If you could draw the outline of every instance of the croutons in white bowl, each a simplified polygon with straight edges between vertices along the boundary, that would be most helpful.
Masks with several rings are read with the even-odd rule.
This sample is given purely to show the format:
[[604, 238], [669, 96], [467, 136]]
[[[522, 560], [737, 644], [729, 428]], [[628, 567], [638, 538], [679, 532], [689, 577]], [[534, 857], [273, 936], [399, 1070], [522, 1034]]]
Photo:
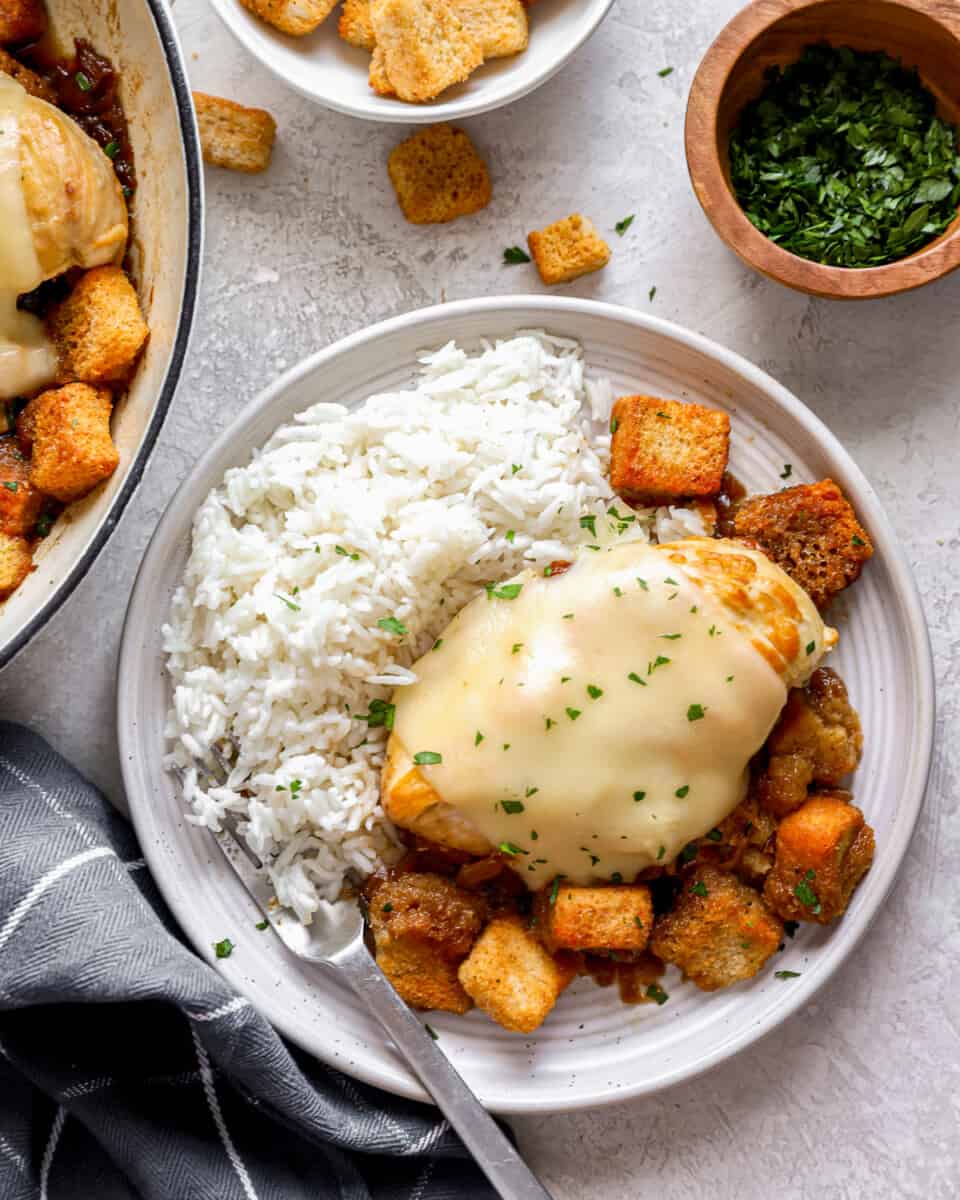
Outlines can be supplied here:
[[[409, 102], [375, 91], [370, 82], [385, 92], [382, 67], [375, 50], [371, 59], [371, 35], [358, 36], [349, 0], [342, 8], [338, 0], [311, 0], [306, 4], [272, 4], [264, 8], [262, 0], [212, 0], [215, 11], [250, 54], [296, 91], [330, 109], [367, 120], [395, 123], [420, 124], [460, 119], [507, 105], [532, 91], [552, 77], [591, 36], [612, 7], [614, 0], [526, 0], [524, 7], [529, 29], [527, 49], [500, 57], [505, 47], [488, 46], [481, 66], [465, 63], [470, 77], [443, 90], [428, 103]], [[419, 78], [447, 68], [437, 61], [443, 56], [426, 48], [416, 73]], [[288, 23], [282, 18], [285, 7], [298, 16], [305, 9], [316, 9], [313, 21]], [[254, 13], [259, 6], [271, 17], [290, 32], [283, 32]], [[292, 32], [311, 28], [315, 19], [321, 22], [309, 32]], [[390, 0], [403, 6], [409, 0]]]

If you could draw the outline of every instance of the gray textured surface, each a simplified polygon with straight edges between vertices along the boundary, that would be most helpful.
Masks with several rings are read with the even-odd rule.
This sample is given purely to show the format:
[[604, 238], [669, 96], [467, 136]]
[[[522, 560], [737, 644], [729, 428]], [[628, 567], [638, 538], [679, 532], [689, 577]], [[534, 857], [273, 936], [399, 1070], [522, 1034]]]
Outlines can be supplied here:
[[738, 6], [737, 0], [623, 0], [595, 38], [558, 77], [529, 99], [468, 124], [494, 176], [494, 201], [483, 214], [438, 230], [409, 227], [400, 218], [384, 169], [385, 154], [402, 133], [328, 114], [287, 93], [241, 54], [202, 0], [180, 0], [174, 7], [195, 86], [269, 108], [279, 118], [280, 138], [271, 172], [255, 179], [208, 171], [208, 242], [200, 318], [184, 381], [143, 485], [95, 568], [43, 634], [0, 676], [0, 713], [32, 724], [119, 801], [120, 781], [113, 727], [114, 669], [123, 610], [139, 558], [167, 500], [199, 450], [266, 382], [307, 353], [376, 319], [442, 300], [492, 293], [542, 290], [532, 270], [499, 266], [501, 249], [545, 221], [581, 208], [605, 230], [630, 211], [638, 218], [605, 272], [571, 286], [571, 291], [647, 309], [701, 331], [748, 356], [793, 389], [838, 433], [880, 492], [914, 565], [931, 626], [939, 685], [938, 751], [928, 801], [898, 886], [871, 933], [821, 999], [765, 1041], [702, 1079], [653, 1099], [579, 1115], [516, 1122], [523, 1145], [560, 1200], [602, 1195], [619, 1200], [653, 1191], [665, 1200], [815, 1195], [823, 1198], [952, 1197], [960, 1192], [960, 1007], [954, 969], [960, 950], [955, 880], [960, 862], [957, 810], [960, 623], [957, 582], [960, 422], [959, 275], [916, 294], [862, 306], [838, 306], [792, 294], [747, 272], [718, 242], [695, 204], [682, 163], [682, 122], [686, 91], [703, 49]]

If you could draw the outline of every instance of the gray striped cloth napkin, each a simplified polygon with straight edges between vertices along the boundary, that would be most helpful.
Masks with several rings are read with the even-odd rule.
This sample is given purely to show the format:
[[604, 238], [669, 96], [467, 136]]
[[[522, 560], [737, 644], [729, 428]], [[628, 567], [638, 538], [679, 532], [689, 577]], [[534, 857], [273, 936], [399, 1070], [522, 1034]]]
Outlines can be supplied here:
[[0, 721], [0, 1197], [4, 1200], [116, 1200], [140, 1196], [158, 1200], [490, 1200], [495, 1195], [436, 1110], [386, 1095], [327, 1068], [283, 1042], [268, 1023], [184, 943], [143, 865], [132, 831], [95, 790], [34, 733]]

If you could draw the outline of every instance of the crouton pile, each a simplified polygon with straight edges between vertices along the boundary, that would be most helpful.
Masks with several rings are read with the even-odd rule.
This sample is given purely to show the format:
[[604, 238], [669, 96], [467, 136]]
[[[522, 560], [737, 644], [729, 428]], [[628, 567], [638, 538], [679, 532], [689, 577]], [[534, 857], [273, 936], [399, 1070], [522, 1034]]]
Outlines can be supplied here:
[[[839, 675], [821, 666], [803, 687], [791, 691], [776, 726], [753, 764], [746, 797], [721, 823], [687, 845], [676, 860], [648, 867], [632, 880], [598, 880], [590, 885], [569, 883], [561, 876], [532, 895], [503, 851], [482, 856], [438, 846], [417, 835], [399, 866], [368, 881], [366, 896], [379, 964], [413, 1007], [463, 1013], [475, 1005], [506, 1030], [529, 1035], [545, 1021], [566, 987], [580, 975], [606, 985], [617, 980], [623, 1000], [660, 1005], [670, 1000], [664, 977], [669, 966], [706, 993], [752, 979], [783, 950], [801, 922], [827, 926], [841, 918], [875, 854], [874, 834], [844, 783], [859, 765], [863, 744], [860, 721]], [[776, 495], [728, 501], [736, 490], [727, 472], [731, 424], [726, 414], [700, 405], [642, 394], [618, 398], [612, 409], [610, 470], [613, 487], [629, 504], [697, 504], [718, 536], [740, 536], [761, 547], [823, 606], [853, 580], [870, 553], [869, 540], [839, 489], [829, 480], [788, 489]]]
[[[370, 53], [369, 84], [375, 93], [413, 103], [431, 102], [448, 88], [463, 82], [487, 60], [517, 55], [526, 49], [529, 35], [527, 6], [532, 0], [430, 0], [343, 0], [338, 26], [339, 35], [351, 45]], [[300, 37], [315, 31], [334, 10], [339, 0], [240, 0], [248, 10], [283, 33]]]

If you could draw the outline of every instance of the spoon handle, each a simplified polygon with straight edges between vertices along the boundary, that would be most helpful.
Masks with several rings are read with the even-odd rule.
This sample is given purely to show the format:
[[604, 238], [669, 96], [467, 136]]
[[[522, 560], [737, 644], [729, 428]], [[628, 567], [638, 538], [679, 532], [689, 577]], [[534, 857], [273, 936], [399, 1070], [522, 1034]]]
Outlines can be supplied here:
[[346, 953], [338, 956], [332, 965], [341, 971], [373, 1016], [377, 1019], [466, 1146], [503, 1200], [551, 1200], [550, 1196], [498, 1125], [481, 1104], [421, 1022], [396, 992], [363, 944], [358, 942]]

